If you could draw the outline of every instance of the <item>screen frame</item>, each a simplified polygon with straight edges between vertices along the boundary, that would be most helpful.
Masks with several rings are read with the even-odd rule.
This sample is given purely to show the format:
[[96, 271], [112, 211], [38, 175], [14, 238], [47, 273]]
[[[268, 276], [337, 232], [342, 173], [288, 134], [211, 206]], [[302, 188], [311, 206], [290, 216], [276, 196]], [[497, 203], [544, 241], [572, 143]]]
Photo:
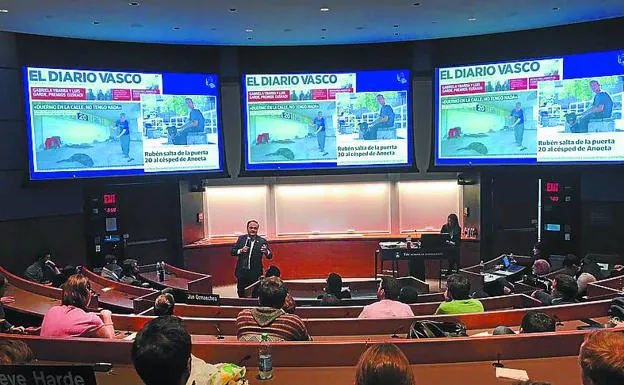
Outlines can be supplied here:
[[[244, 177], [296, 176], [333, 175], [389, 174], [414, 173], [419, 173], [416, 161], [413, 102], [412, 96], [414, 71], [408, 68], [371, 68], [367, 69], [346, 69], [334, 70], [316, 69], [308, 71], [280, 71], [274, 70], [249, 72], [241, 70], [238, 75], [241, 82], [240, 100], [241, 122], [241, 159], [239, 176]], [[409, 72], [408, 81], [407, 103], [409, 115], [408, 122], [410, 126], [408, 130], [408, 158], [409, 164], [392, 166], [387, 165], [367, 166], [316, 167], [302, 168], [275, 169], [248, 169], [247, 149], [248, 145], [247, 128], [247, 90], [245, 78], [249, 75], [266, 75], [287, 74], [294, 75], [326, 73], [331, 74], [339, 74], [365, 72], [374, 72], [376, 71], [405, 71]]]
[[[26, 139], [26, 151], [24, 173], [24, 185], [29, 186], [73, 184], [96, 185], [104, 183], [149, 183], [163, 181], [170, 181], [208, 179], [229, 178], [224, 140], [222, 102], [221, 75], [219, 71], [204, 72], [167, 70], [159, 71], [153, 69], [145, 70], [134, 68], [117, 68], [113, 69], [94, 66], [77, 66], [69, 69], [69, 66], [49, 65], [37, 63], [20, 63], [21, 71], [20, 84], [23, 90], [24, 123]], [[150, 74], [163, 75], [167, 73], [182, 75], [186, 74], [193, 75], [210, 75], [215, 77], [217, 81], [217, 89], [215, 94], [217, 99], [216, 106], [217, 110], [219, 165], [219, 170], [196, 170], [170, 171], [138, 174], [130, 173], [126, 175], [106, 175], [48, 178], [33, 179], [32, 174], [34, 170], [32, 148], [32, 122], [30, 110], [31, 99], [28, 78], [28, 68], [41, 68], [57, 70], [99, 71]]]
[[556, 55], [552, 54], [528, 58], [506, 57], [500, 57], [489, 60], [478, 60], [459, 63], [436, 63], [428, 73], [432, 80], [432, 125], [433, 133], [431, 137], [430, 154], [428, 172], [466, 172], [493, 171], [508, 167], [520, 172], [543, 171], [551, 172], [558, 168], [565, 167], [565, 172], [585, 171], [589, 169], [614, 169], [620, 167], [624, 164], [624, 159], [616, 161], [599, 161], [585, 162], [581, 161], [565, 162], [544, 162], [538, 163], [536, 159], [533, 163], [522, 162], [486, 163], [471, 164], [463, 160], [462, 164], [438, 164], [439, 110], [438, 106], [439, 86], [439, 73], [441, 69], [466, 66], [487, 65], [522, 61], [555, 59], [560, 58], [565, 61], [566, 57], [581, 55], [588, 55], [624, 51], [621, 47], [613, 49], [565, 53]]

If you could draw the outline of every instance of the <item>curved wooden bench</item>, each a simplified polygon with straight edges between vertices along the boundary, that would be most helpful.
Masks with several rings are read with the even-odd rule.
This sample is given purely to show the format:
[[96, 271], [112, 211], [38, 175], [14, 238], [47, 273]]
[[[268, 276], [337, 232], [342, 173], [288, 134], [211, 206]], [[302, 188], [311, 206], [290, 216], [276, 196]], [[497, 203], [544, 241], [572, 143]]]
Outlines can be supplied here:
[[207, 294], [212, 294], [212, 276], [181, 269], [169, 264], [165, 263], [165, 279], [162, 283], [158, 279], [158, 275], [155, 264], [140, 266], [139, 271], [140, 276], [145, 280], [149, 282], [154, 286], [162, 289], [167, 288], [172, 288], [180, 291]]
[[133, 303], [133, 299], [156, 292], [155, 290], [146, 288], [138, 287], [123, 283], [107, 279], [83, 267], [81, 272], [90, 280], [92, 289], [97, 293], [99, 302], [102, 306], [110, 309], [116, 312], [126, 313], [130, 313], [134, 311]]

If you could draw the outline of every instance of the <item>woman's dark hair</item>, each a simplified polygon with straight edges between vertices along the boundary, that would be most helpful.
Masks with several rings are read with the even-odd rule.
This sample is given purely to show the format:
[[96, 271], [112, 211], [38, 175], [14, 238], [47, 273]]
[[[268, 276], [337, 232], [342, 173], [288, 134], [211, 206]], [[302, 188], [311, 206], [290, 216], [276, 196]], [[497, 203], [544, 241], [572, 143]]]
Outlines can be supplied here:
[[452, 227], [455, 228], [459, 228], [459, 220], [456, 214], [452, 213], [448, 215], [447, 220], [448, 222], [449, 218], [453, 224]]
[[407, 358], [404, 354], [396, 345], [387, 343], [370, 346], [361, 356], [357, 365], [356, 372], [355, 385], [382, 385], [386, 384], [401, 385], [413, 385], [415, 381]]
[[71, 276], [70, 276], [62, 287], [62, 304], [68, 306], [72, 306], [86, 310], [90, 299], [91, 287], [88, 279], [82, 275], [76, 274]]
[[342, 290], [342, 279], [340, 275], [334, 272], [330, 273], [327, 279], [326, 292], [328, 294], [332, 294], [336, 296], [338, 298]]

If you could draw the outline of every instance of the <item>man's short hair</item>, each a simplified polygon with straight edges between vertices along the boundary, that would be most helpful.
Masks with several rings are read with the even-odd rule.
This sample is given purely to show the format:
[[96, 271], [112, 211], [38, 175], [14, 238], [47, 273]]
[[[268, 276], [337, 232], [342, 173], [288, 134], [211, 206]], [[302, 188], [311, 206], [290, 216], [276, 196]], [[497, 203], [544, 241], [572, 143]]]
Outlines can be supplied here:
[[259, 304], [262, 306], [270, 307], [278, 309], [282, 308], [288, 292], [282, 281], [279, 277], [270, 277], [262, 280], [259, 285], [258, 292]]
[[0, 365], [13, 365], [28, 364], [34, 361], [34, 357], [32, 351], [23, 341], [6, 339], [0, 339]]
[[418, 302], [418, 298], [419, 294], [416, 288], [412, 286], [403, 286], [400, 291], [399, 300], [401, 302], [407, 304], [414, 304]]
[[187, 96], [184, 100], [186, 101], [184, 102], [189, 101], [193, 102], [192, 98], [188, 97]]
[[398, 280], [392, 277], [381, 277], [381, 288], [384, 292], [384, 298], [391, 300], [398, 300], [400, 293], [401, 289], [401, 285], [399, 284]]
[[120, 113], [120, 117], [124, 117], [127, 115], [124, 113]]
[[577, 298], [578, 292], [578, 285], [576, 280], [574, 277], [564, 274], [558, 274], [555, 278], [554, 285], [557, 291], [557, 292], [561, 294], [562, 298], [569, 300]]
[[509, 335], [516, 334], [512, 329], [506, 326], [499, 326], [494, 329], [492, 334], [495, 335]]
[[279, 277], [281, 276], [281, 272], [279, 268], [276, 266], [274, 265], [270, 265], [265, 274], [265, 277]]
[[174, 311], [175, 304], [175, 300], [172, 294], [168, 293], [163, 293], [165, 294], [161, 294], [156, 298], [154, 306], [154, 316], [162, 316], [173, 315]]
[[583, 295], [586, 293], [589, 283], [595, 282], [598, 280], [592, 274], [583, 272], [585, 273], [580, 274], [577, 280], [578, 292], [578, 294]]
[[377, 98], [381, 97], [385, 99], [384, 95], [380, 93], [381, 94], [377, 94], [376, 96]]
[[259, 227], [259, 222], [256, 220], [249, 220], [246, 225], [246, 228], [248, 228], [251, 223], [256, 223]]
[[525, 315], [522, 320], [521, 327], [521, 333], [526, 333], [555, 332], [556, 324], [553, 318], [543, 312], [538, 311], [530, 310]]
[[589, 379], [593, 385], [619, 385], [624, 384], [624, 335], [621, 333], [616, 333], [608, 331], [598, 331], [586, 335], [584, 342], [581, 346], [579, 357], [579, 363], [582, 370], [583, 380]]
[[564, 258], [562, 265], [564, 267], [576, 267], [580, 266], [581, 262], [579, 257], [574, 254], [567, 254]]
[[342, 278], [339, 274], [331, 272], [328, 276], [327, 281], [326, 293], [328, 294], [332, 294], [337, 296], [341, 293], [342, 289]]
[[599, 81], [595, 80], [591, 80], [589, 83], [590, 85], [592, 84], [596, 84], [600, 85]]
[[137, 334], [131, 350], [132, 361], [137, 372], [146, 385], [177, 385], [187, 381], [189, 374], [189, 362], [191, 354], [191, 337], [183, 325], [180, 318], [172, 316], [163, 316], [155, 319], [146, 324]]
[[105, 262], [106, 264], [110, 264], [116, 261], [117, 260], [116, 256], [115, 256], [111, 254], [107, 254], [106, 256], [105, 254]]
[[453, 300], [464, 300], [469, 299], [470, 293], [470, 283], [467, 277], [460, 274], [453, 274], [448, 277], [447, 282], [447, 288], [450, 293]]

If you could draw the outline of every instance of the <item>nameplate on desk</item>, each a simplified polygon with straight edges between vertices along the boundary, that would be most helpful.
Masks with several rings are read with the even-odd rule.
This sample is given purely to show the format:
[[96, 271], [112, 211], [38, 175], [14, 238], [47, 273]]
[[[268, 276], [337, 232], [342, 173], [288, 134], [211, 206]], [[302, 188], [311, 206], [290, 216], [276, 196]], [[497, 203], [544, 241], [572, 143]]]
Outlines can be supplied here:
[[196, 305], [219, 305], [220, 301], [220, 296], [217, 294], [209, 294], [193, 293], [189, 292], [187, 295], [187, 304]]
[[70, 366], [42, 365], [0, 365], [0, 384], [31, 385], [96, 385], [96, 381], [93, 366], [74, 365]]

